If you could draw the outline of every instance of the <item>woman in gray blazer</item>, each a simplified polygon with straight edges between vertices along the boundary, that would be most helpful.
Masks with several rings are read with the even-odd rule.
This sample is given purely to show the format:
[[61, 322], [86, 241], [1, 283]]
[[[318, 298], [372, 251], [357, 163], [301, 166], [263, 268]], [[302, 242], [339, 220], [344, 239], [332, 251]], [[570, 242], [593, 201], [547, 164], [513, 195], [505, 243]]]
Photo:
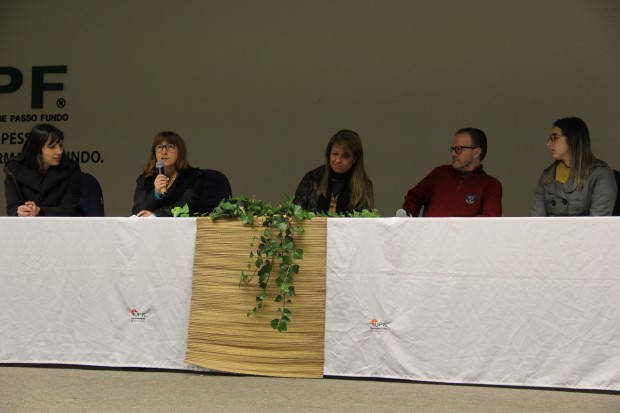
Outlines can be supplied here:
[[544, 170], [539, 180], [536, 190], [531, 212], [531, 216], [605, 216], [611, 215], [616, 201], [617, 187], [613, 171], [605, 162], [595, 158], [590, 148], [590, 141], [589, 132], [586, 124], [582, 119], [575, 117], [560, 119], [553, 123], [552, 132], [546, 143], [554, 162]]

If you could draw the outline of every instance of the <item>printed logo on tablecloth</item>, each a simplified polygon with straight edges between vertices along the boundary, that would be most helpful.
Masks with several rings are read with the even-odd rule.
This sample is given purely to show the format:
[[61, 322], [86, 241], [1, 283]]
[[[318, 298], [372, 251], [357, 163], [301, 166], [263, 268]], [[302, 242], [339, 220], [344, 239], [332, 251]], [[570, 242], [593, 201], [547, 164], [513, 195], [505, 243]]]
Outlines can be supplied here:
[[131, 322], [145, 322], [146, 320], [146, 312], [141, 312], [134, 308], [131, 311]]
[[375, 332], [379, 333], [383, 332], [387, 332], [389, 323], [388, 321], [380, 321], [375, 317], [373, 316], [369, 323], [370, 328], [371, 332]]

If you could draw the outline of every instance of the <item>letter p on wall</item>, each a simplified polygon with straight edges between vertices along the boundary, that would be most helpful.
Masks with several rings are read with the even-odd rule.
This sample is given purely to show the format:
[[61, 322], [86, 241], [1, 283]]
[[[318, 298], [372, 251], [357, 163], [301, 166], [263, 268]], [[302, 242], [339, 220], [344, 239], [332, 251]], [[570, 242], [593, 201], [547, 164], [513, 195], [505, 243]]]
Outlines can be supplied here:
[[17, 91], [21, 86], [23, 82], [23, 76], [21, 72], [17, 68], [11, 67], [0, 67], [0, 82], [5, 76], [9, 76], [9, 82], [4, 85], [4, 82], [0, 83], [0, 93], [11, 93]]
[[[45, 83], [45, 74], [62, 74], [67, 73], [67, 65], [61, 66], [32, 66], [31, 103], [31, 108], [38, 109], [43, 108], [43, 96], [45, 91], [60, 91], [64, 90], [64, 84], [60, 82]], [[23, 83], [23, 74], [19, 69], [12, 67], [0, 67], [0, 93], [12, 93], [20, 89]], [[8, 83], [4, 82], [3, 79], [7, 75], [9, 79]]]

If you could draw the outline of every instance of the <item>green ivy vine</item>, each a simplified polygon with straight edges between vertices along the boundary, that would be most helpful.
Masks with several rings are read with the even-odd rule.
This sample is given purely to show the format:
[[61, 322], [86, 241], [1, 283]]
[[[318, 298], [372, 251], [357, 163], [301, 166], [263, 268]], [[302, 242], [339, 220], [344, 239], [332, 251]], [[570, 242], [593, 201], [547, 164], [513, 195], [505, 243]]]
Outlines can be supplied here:
[[240, 271], [240, 285], [248, 285], [256, 278], [260, 293], [255, 297], [255, 304], [251, 311], [246, 312], [248, 317], [257, 314], [262, 308], [264, 303], [268, 298], [268, 288], [272, 280], [277, 288], [277, 294], [274, 300], [278, 305], [277, 310], [279, 316], [271, 321], [270, 326], [279, 331], [287, 331], [292, 313], [288, 307], [292, 302], [291, 297], [295, 296], [294, 276], [299, 273], [300, 266], [294, 261], [303, 259], [303, 250], [295, 247], [295, 239], [303, 234], [305, 228], [295, 223], [307, 219], [312, 219], [315, 215], [296, 205], [289, 199], [277, 206], [249, 197], [233, 197], [221, 202], [209, 216], [213, 220], [223, 217], [239, 217], [243, 224], [254, 226], [256, 222], [260, 223], [261, 229], [250, 245], [252, 249], [249, 255], [250, 261], [247, 265], [247, 269]]
[[[287, 331], [292, 315], [290, 307], [293, 298], [296, 294], [294, 283], [295, 275], [299, 274], [300, 267], [297, 261], [303, 259], [304, 250], [295, 246], [296, 239], [304, 234], [304, 228], [297, 223], [316, 217], [380, 217], [377, 210], [354, 211], [346, 215], [335, 213], [315, 213], [304, 210], [301, 206], [294, 204], [292, 197], [285, 197], [285, 202], [276, 206], [253, 198], [238, 196], [224, 200], [208, 215], [213, 221], [225, 217], [237, 217], [245, 224], [254, 227], [256, 223], [260, 223], [260, 230], [250, 244], [251, 249], [246, 269], [240, 271], [239, 286], [247, 286], [257, 279], [258, 290], [253, 308], [246, 313], [248, 317], [258, 314], [269, 297], [268, 291], [272, 281], [275, 285], [277, 294], [273, 299], [277, 306], [278, 317], [271, 320], [270, 324], [272, 328], [281, 332]], [[184, 208], [176, 207], [171, 210], [174, 217], [186, 217], [190, 215], [186, 204]]]

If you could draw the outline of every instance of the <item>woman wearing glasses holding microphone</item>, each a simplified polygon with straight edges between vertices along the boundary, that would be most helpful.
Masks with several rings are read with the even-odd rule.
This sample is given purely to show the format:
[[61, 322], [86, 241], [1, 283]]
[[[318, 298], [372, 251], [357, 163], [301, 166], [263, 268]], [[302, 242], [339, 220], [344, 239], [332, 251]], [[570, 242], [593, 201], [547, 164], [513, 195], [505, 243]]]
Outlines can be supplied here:
[[606, 163], [594, 157], [590, 147], [590, 139], [587, 125], [582, 119], [575, 117], [560, 119], [553, 123], [552, 132], [547, 141], [547, 146], [553, 159], [553, 163], [543, 171], [538, 183], [531, 212], [531, 216], [600, 216], [611, 215], [616, 201], [617, 187], [613, 172]]
[[154, 137], [148, 161], [143, 173], [138, 176], [134, 197], [133, 214], [139, 217], [148, 217], [153, 216], [168, 217], [172, 216], [171, 208], [182, 207], [187, 204], [191, 213], [197, 212], [200, 200], [203, 183], [203, 176], [199, 169], [191, 167], [188, 162], [186, 146], [182, 138], [176, 133], [169, 131], [159, 133]]

